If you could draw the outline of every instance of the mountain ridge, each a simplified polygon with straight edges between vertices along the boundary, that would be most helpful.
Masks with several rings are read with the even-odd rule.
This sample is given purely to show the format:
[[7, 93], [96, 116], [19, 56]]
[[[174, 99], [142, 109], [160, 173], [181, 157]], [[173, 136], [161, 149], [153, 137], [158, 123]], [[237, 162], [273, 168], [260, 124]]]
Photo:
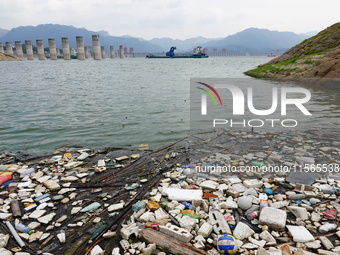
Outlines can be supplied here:
[[70, 47], [76, 48], [76, 36], [84, 36], [84, 41], [85, 45], [92, 45], [92, 34], [99, 34], [101, 45], [105, 47], [107, 52], [109, 46], [113, 45], [117, 51], [119, 45], [123, 45], [128, 48], [133, 47], [135, 52], [151, 53], [160, 52], [164, 52], [169, 50], [173, 46], [177, 46], [177, 52], [187, 52], [192, 51], [195, 46], [202, 46], [207, 49], [208, 55], [216, 51], [220, 52], [224, 50], [230, 53], [260, 53], [265, 54], [279, 51], [280, 53], [297, 43], [302, 41], [308, 37], [307, 35], [299, 35], [292, 32], [286, 32], [272, 31], [267, 29], [255, 28], [249, 28], [224, 38], [207, 38], [200, 36], [183, 40], [168, 38], [155, 38], [147, 40], [126, 35], [124, 36], [111, 36], [108, 32], [103, 30], [99, 31], [91, 31], [84, 28], [78, 28], [71, 26], [56, 24], [43, 24], [36, 26], [20, 26], [12, 29], [0, 36], [0, 42], [8, 42], [21, 41], [23, 45], [25, 40], [31, 40], [34, 45], [36, 39], [42, 39], [45, 47], [48, 47], [48, 38], [55, 38], [58, 49], [62, 47], [61, 42], [62, 37], [69, 37]]

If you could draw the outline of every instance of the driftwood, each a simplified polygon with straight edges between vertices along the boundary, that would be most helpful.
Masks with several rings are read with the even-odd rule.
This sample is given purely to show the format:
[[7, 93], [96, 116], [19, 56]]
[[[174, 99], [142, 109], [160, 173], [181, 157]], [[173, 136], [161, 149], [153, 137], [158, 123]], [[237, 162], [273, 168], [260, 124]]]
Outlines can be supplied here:
[[188, 244], [178, 240], [174, 238], [160, 232], [152, 229], [147, 228], [143, 230], [142, 230], [140, 234], [143, 239], [150, 243], [154, 243], [164, 251], [167, 251], [175, 255], [207, 255], [207, 253]]

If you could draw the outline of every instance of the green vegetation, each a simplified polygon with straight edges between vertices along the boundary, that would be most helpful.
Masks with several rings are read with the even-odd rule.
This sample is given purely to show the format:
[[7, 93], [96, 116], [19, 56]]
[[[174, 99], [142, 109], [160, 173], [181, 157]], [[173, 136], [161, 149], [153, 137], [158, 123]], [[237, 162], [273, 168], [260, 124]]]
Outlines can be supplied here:
[[316, 35], [306, 40], [295, 46], [282, 55], [257, 68], [245, 72], [245, 74], [256, 78], [283, 77], [293, 76], [298, 77], [306, 75], [313, 70], [314, 64], [317, 59], [323, 59], [327, 53], [332, 52], [340, 47], [340, 22], [339, 22], [322, 31]]
[[288, 74], [295, 71], [297, 69], [293, 68], [287, 68], [289, 69], [278, 67], [277, 67], [274, 65], [265, 65], [267, 66], [262, 66], [258, 68], [246, 71], [245, 74], [256, 78], [269, 78], [273, 76], [269, 74], [279, 74], [283, 75]]

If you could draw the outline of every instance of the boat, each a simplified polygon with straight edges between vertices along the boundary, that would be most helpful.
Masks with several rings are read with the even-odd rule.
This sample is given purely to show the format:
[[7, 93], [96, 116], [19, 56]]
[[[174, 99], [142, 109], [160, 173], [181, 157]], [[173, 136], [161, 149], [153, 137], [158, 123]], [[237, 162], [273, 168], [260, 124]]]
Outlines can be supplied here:
[[166, 55], [159, 55], [149, 54], [145, 57], [148, 58], [208, 58], [208, 57], [202, 47], [203, 46], [198, 46], [194, 48], [194, 53], [185, 55], [186, 54], [180, 55], [175, 55], [174, 50], [177, 48], [175, 47], [171, 47], [169, 51], [170, 52], [166, 52]]

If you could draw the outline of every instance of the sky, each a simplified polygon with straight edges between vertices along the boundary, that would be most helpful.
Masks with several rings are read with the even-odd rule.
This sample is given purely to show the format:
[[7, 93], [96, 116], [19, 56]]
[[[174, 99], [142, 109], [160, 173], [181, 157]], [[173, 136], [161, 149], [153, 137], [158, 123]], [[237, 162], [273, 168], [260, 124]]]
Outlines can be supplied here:
[[127, 35], [147, 39], [166, 37], [177, 39], [186, 39], [199, 36], [210, 38], [219, 38], [234, 34], [250, 27], [262, 28], [277, 31], [288, 31], [298, 33], [304, 33], [312, 31], [320, 31], [333, 24], [340, 21], [340, 0], [334, 0], [208, 0], [14, 0], [6, 1], [0, 1], [0, 28], [9, 30], [19, 26], [35, 26], [41, 24], [54, 24], [69, 25], [80, 28], [85, 28], [92, 31], [108, 31], [110, 35], [117, 36]]

